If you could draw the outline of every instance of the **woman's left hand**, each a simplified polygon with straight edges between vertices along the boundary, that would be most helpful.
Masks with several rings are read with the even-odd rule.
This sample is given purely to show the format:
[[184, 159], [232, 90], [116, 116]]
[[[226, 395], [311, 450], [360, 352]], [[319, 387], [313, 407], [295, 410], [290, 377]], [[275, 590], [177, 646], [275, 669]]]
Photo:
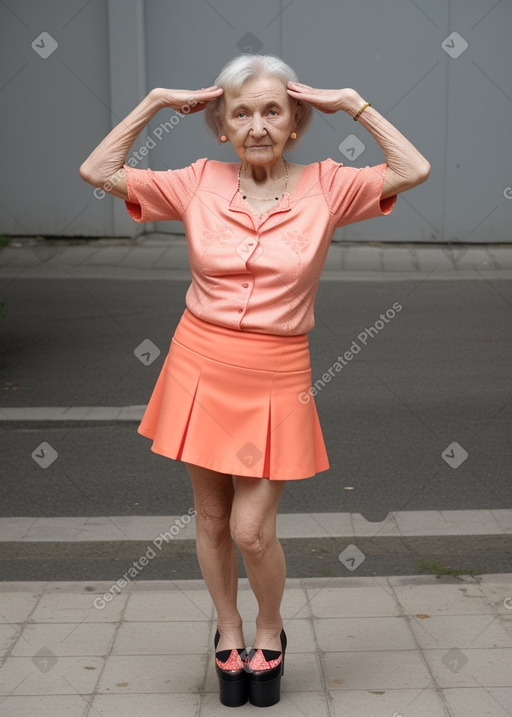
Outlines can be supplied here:
[[317, 109], [325, 113], [331, 114], [341, 110], [352, 114], [357, 111], [361, 104], [361, 97], [355, 90], [348, 88], [335, 90], [331, 89], [320, 89], [312, 87], [302, 83], [289, 81], [287, 84], [287, 91], [290, 96], [300, 101], [307, 102]]

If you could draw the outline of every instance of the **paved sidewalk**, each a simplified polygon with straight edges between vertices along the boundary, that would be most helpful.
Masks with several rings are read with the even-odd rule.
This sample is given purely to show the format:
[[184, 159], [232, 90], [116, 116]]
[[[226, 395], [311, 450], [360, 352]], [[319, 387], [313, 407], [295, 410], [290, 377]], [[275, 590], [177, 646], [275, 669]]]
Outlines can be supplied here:
[[[105, 278], [189, 278], [189, 266], [187, 244], [183, 235], [151, 233], [132, 239], [105, 238], [86, 240], [73, 239], [48, 241], [35, 237], [14, 237], [9, 246], [0, 251], [0, 277], [51, 278], [75, 276]], [[512, 278], [512, 244], [494, 245], [430, 244], [389, 244], [334, 242], [330, 245], [321, 280], [422, 279], [447, 279]]]
[[[280, 703], [267, 712], [282, 717], [369, 717], [505, 716], [512, 714], [512, 575], [487, 575], [474, 578], [396, 577], [288, 580], [282, 610], [289, 642]], [[62, 716], [147, 717], [232, 715], [234, 710], [220, 705], [213, 662], [214, 611], [203, 581], [134, 581], [116, 590], [111, 583], [0, 583], [0, 638], [2, 655], [6, 658], [0, 670], [0, 714], [11, 717]], [[254, 635], [255, 602], [246, 580], [241, 580], [239, 605], [246, 622], [246, 638], [249, 644]], [[236, 713], [257, 714], [259, 709], [247, 704]]]

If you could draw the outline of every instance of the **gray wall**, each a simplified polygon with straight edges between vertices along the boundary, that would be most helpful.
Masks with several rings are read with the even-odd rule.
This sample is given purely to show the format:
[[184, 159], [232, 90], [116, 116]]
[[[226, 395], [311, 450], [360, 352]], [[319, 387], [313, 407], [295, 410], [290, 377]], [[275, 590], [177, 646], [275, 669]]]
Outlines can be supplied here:
[[[134, 236], [144, 231], [182, 231], [181, 222], [137, 225], [128, 218], [122, 201], [108, 196], [98, 199], [77, 174], [80, 163], [115, 124], [121, 120], [153, 86], [196, 88], [212, 84], [219, 69], [233, 56], [244, 49], [278, 54], [296, 69], [301, 81], [319, 87], [354, 87], [426, 154], [433, 168], [428, 182], [400, 196], [393, 216], [349, 226], [337, 231], [335, 239], [348, 241], [473, 242], [511, 242], [512, 182], [509, 159], [512, 110], [512, 1], [484, 0], [355, 0], [351, 2], [296, 0], [186, 0], [66, 0], [8, 0], [0, 5], [1, 34], [0, 95], [2, 102], [2, 187], [0, 203], [0, 233], [14, 235], [95, 236]], [[383, 161], [381, 149], [364, 129], [344, 114], [326, 115], [315, 111], [314, 124], [288, 159], [304, 164], [328, 157], [348, 165], [362, 166]], [[237, 159], [231, 147], [218, 145], [205, 131], [200, 113], [185, 117], [160, 139], [139, 167], [180, 168], [203, 156], [228, 161]], [[347, 159], [338, 147], [352, 133], [364, 143], [365, 149], [357, 158]], [[174, 112], [163, 110], [134, 144], [136, 150]], [[44, 31], [53, 37], [59, 46], [45, 59], [38, 53], [48, 51], [48, 38], [30, 45]], [[455, 30], [469, 45], [461, 54], [463, 40], [443, 41]]]

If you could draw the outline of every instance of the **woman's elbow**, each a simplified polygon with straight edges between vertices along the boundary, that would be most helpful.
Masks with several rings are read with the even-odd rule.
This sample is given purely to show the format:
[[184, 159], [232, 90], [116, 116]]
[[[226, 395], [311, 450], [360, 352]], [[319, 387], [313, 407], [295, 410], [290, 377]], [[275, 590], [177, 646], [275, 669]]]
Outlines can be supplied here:
[[89, 165], [86, 160], [80, 167], [79, 172], [81, 179], [95, 187], [95, 183], [94, 176]]
[[431, 167], [430, 163], [426, 160], [423, 160], [415, 169], [411, 176], [410, 183], [410, 188], [417, 186], [425, 182], [429, 178]]
[[93, 162], [92, 163], [88, 157], [82, 164], [79, 169], [80, 177], [86, 182], [97, 188], [101, 188], [104, 184], [106, 180], [104, 174], [98, 166], [95, 166]]
[[419, 183], [422, 183], [426, 181], [429, 177], [431, 169], [431, 166], [429, 162], [425, 159], [419, 171], [419, 176], [420, 178]]

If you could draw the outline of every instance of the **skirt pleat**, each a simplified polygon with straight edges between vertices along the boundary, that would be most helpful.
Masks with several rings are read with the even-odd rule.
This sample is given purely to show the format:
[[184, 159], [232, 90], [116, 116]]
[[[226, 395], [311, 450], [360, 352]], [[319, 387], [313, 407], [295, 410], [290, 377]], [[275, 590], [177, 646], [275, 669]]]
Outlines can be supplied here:
[[153, 441], [152, 450], [158, 454], [232, 475], [266, 478], [273, 480], [292, 480], [306, 478], [328, 469], [329, 464], [314, 399], [306, 393], [312, 385], [308, 336], [283, 336], [235, 330], [205, 322], [186, 309], [174, 334], [169, 350], [138, 431]]

